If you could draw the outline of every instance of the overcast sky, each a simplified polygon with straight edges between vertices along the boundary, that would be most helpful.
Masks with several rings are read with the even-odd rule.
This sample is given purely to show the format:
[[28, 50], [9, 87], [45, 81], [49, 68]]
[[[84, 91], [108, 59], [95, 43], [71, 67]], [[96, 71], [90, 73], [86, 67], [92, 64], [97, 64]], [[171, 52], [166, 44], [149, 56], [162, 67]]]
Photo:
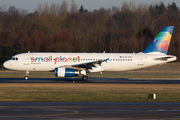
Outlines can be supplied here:
[[[84, 8], [90, 10], [88, 11], [93, 11], [95, 9], [99, 9], [101, 7], [107, 8], [111, 8], [113, 6], [120, 7], [122, 3], [126, 1], [127, 2], [131, 2], [129, 1], [135, 2], [136, 6], [137, 5], [141, 3], [148, 4], [155, 4], [161, 2], [159, 1], [163, 1], [166, 6], [169, 4], [172, 4], [170, 3], [175, 2], [178, 7], [180, 7], [180, 0], [75, 0], [75, 3], [77, 3], [79, 9], [82, 4]], [[59, 3], [61, 4], [63, 0], [0, 0], [0, 6], [6, 6], [7, 8], [7, 9], [11, 6], [15, 6], [16, 8], [28, 10], [28, 12], [34, 12], [38, 4], [41, 3], [48, 2], [48, 4], [51, 4], [52, 2]], [[67, 0], [70, 6], [70, 2], [73, 0]]]

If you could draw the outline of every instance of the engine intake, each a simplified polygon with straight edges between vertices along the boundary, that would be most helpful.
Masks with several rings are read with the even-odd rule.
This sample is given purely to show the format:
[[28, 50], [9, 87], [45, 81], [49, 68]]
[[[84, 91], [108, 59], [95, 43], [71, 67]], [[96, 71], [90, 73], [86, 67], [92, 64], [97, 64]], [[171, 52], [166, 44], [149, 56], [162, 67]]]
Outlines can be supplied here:
[[74, 69], [68, 68], [64, 68], [58, 67], [56, 68], [55, 69], [55, 76], [58, 77], [71, 77], [78, 76], [79, 75], [79, 71]]

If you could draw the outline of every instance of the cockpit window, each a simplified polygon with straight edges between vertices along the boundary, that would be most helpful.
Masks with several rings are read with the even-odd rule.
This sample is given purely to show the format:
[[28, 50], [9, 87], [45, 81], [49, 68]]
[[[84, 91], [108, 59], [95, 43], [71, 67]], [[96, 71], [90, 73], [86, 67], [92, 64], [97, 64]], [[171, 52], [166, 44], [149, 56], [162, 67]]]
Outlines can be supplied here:
[[14, 57], [9, 60], [18, 60], [18, 58], [16, 57]]

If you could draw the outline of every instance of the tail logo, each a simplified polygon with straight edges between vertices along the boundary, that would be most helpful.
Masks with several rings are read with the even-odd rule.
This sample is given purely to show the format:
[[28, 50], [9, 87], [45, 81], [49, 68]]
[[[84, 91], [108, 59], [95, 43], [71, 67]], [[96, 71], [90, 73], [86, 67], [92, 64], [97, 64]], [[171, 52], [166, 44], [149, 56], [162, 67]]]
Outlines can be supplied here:
[[169, 47], [173, 31], [174, 27], [175, 26], [165, 26], [161, 31], [149, 45], [143, 52], [143, 53], [158, 52], [162, 53], [167, 54]]
[[168, 32], [160, 32], [156, 37], [154, 40], [154, 45], [158, 51], [159, 50], [161, 52], [167, 52], [168, 50], [171, 38], [172, 35]]

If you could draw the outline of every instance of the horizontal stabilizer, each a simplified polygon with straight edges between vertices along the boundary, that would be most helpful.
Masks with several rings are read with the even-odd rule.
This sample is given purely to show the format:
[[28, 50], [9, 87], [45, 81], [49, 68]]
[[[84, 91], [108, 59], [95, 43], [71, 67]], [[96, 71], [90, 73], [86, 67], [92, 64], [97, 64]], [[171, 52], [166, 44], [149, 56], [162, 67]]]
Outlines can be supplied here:
[[159, 58], [155, 58], [154, 60], [164, 61], [168, 61], [167, 60], [175, 57], [163, 57]]

